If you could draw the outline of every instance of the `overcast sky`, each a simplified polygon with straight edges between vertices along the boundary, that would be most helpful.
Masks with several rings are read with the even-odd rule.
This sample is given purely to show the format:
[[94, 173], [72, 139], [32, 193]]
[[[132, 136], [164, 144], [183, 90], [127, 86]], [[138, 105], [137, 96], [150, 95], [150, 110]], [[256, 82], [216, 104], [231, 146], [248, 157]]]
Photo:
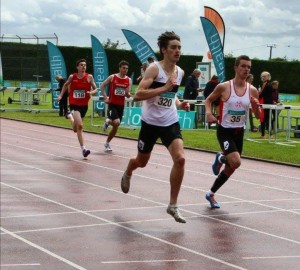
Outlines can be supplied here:
[[[294, 0], [150, 0], [1, 0], [1, 36], [7, 37], [11, 34], [22, 36], [33, 35], [40, 37], [51, 36], [55, 33], [58, 37], [58, 45], [68, 45], [84, 47], [91, 47], [91, 33], [103, 43], [109, 39], [114, 42], [119, 41], [123, 49], [130, 49], [121, 29], [127, 29], [135, 32], [143, 37], [156, 52], [158, 49], [156, 43], [158, 36], [163, 32], [172, 30], [181, 36], [182, 54], [189, 55], [203, 55], [208, 48], [200, 20], [200, 16], [204, 16], [204, 5], [211, 7], [219, 12], [225, 23], [226, 33], [224, 51], [225, 55], [231, 54], [235, 56], [246, 54], [252, 58], [269, 59], [271, 46], [275, 45], [272, 50], [272, 59], [277, 57], [300, 60], [300, 0]], [[45, 39], [39, 42], [45, 44]], [[12, 41], [7, 39], [3, 41]]]

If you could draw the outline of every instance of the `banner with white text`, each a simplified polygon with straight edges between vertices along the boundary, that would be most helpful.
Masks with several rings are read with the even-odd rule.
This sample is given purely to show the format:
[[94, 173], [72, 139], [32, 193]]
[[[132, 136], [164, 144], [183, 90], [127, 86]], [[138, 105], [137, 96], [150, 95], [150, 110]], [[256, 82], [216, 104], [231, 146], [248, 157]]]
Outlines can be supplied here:
[[152, 57], [156, 62], [157, 60], [157, 59], [154, 52], [147, 42], [140, 36], [134, 32], [129, 30], [123, 29], [122, 30], [122, 31], [126, 38], [129, 44], [139, 60], [143, 65], [143, 63], [147, 63], [147, 59], [148, 57]]
[[47, 42], [48, 54], [49, 60], [51, 85], [52, 93], [52, 107], [53, 109], [57, 109], [59, 108], [59, 104], [57, 100], [58, 95], [59, 96], [60, 92], [55, 90], [59, 88], [59, 84], [56, 80], [55, 78], [59, 75], [66, 79], [67, 79], [67, 75], [65, 63], [64, 59], [58, 47], [52, 43], [48, 41]]

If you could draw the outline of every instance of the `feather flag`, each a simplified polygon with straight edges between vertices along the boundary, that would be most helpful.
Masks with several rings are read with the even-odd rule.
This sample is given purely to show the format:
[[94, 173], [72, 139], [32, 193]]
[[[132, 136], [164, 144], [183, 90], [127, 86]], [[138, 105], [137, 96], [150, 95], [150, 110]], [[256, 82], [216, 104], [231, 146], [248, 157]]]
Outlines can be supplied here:
[[210, 20], [216, 28], [219, 34], [222, 44], [223, 49], [224, 51], [225, 39], [225, 25], [223, 20], [220, 14], [214, 9], [210, 7], [206, 6], [204, 6], [204, 17]]
[[202, 25], [206, 38], [209, 48], [215, 67], [218, 77], [219, 81], [222, 82], [225, 80], [225, 68], [224, 59], [223, 48], [218, 31], [217, 30], [213, 23], [208, 19], [204, 17], [200, 17], [200, 18]]
[[[100, 86], [109, 75], [108, 64], [107, 56], [105, 51], [104, 48], [101, 43], [95, 36], [91, 35], [92, 51], [93, 61], [94, 79], [98, 90], [97, 94], [98, 96], [102, 96], [102, 94], [100, 90]], [[105, 104], [103, 100], [99, 100], [93, 103], [94, 108], [93, 106], [94, 111], [98, 112], [101, 111], [105, 112]], [[108, 96], [108, 88], [106, 88], [106, 92]]]
[[52, 108], [54, 109], [58, 109], [59, 107], [59, 102], [58, 104], [57, 98], [60, 93], [57, 91], [54, 91], [59, 88], [59, 84], [56, 80], [56, 76], [60, 75], [61, 76], [66, 79], [67, 75], [65, 63], [64, 59], [58, 47], [52, 43], [48, 41], [47, 42], [48, 54], [49, 58], [50, 74], [51, 81], [52, 97]]
[[122, 29], [122, 31], [126, 38], [129, 44], [136, 55], [142, 64], [147, 62], [147, 58], [150, 57], [152, 57], [156, 62], [157, 60], [157, 59], [154, 52], [147, 42], [140, 36], [134, 32], [130, 31], [131, 30]]

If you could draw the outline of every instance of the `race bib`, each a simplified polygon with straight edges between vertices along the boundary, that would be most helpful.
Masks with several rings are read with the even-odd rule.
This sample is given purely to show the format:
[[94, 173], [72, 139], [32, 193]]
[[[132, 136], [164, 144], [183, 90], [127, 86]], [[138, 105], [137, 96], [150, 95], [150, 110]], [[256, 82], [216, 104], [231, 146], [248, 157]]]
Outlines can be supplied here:
[[229, 110], [226, 117], [225, 121], [228, 123], [243, 123], [245, 122], [246, 112], [244, 111], [239, 111]]
[[156, 97], [154, 104], [157, 106], [163, 107], [165, 108], [169, 108], [173, 107], [175, 103], [175, 99], [176, 93], [172, 92], [165, 92], [167, 93], [163, 93]]
[[116, 94], [114, 95], [121, 96], [125, 96], [125, 88], [116, 88], [114, 93]]
[[73, 93], [73, 98], [78, 98], [76, 99], [81, 98], [85, 98], [85, 92], [86, 94], [85, 90], [74, 90]]

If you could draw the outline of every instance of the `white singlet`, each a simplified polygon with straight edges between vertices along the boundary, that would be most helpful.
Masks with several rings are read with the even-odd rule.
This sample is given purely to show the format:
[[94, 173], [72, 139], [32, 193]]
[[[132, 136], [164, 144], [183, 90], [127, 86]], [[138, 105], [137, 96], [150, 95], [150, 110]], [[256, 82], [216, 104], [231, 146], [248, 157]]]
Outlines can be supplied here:
[[219, 109], [220, 115], [219, 122], [223, 127], [228, 128], [237, 128], [244, 127], [244, 126], [246, 119], [248, 109], [250, 102], [250, 84], [246, 82], [246, 87], [245, 91], [242, 96], [238, 96], [234, 88], [233, 80], [230, 80], [230, 96], [225, 102], [223, 101], [220, 102]]
[[[180, 85], [183, 75], [183, 71], [180, 67], [176, 65], [177, 72], [177, 76], [176, 80], [177, 86], [172, 89], [172, 90], [155, 97], [143, 101], [142, 108], [142, 120], [149, 124], [157, 126], [168, 126], [178, 122], [178, 115], [176, 106], [175, 102], [177, 94], [176, 94]], [[154, 80], [150, 88], [156, 88], [160, 87], [164, 85], [168, 79], [168, 77], [161, 66], [159, 62], [154, 62], [158, 68], [158, 75]]]

